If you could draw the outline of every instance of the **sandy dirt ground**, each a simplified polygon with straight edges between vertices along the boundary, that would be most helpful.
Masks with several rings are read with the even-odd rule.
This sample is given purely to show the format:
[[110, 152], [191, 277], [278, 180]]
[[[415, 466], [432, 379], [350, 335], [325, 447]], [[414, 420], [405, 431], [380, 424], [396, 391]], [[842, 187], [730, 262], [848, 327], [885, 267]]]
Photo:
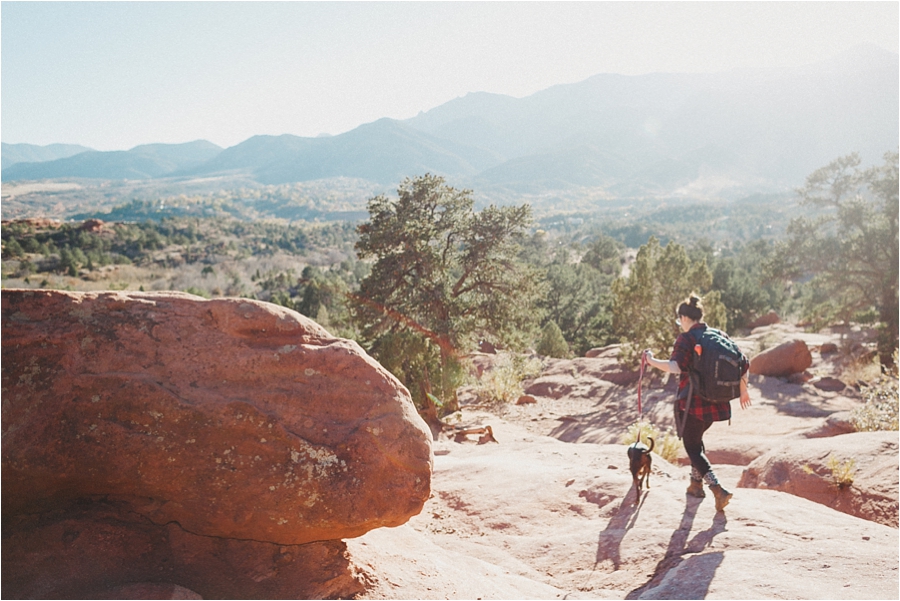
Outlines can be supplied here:
[[[443, 436], [435, 443], [433, 494], [421, 513], [399, 528], [376, 530], [348, 542], [350, 557], [369, 588], [363, 599], [567, 599], [710, 598], [897, 599], [900, 540], [897, 529], [846, 514], [797, 496], [774, 490], [735, 488], [748, 463], [764, 453], [802, 439], [832, 416], [862, 404], [861, 396], [853, 387], [832, 393], [815, 387], [817, 379], [835, 372], [831, 361], [816, 353], [805, 383], [755, 376], [751, 381], [752, 408], [735, 408], [733, 422], [714, 424], [705, 441], [719, 478], [735, 495], [725, 512], [716, 512], [711, 495], [702, 500], [685, 496], [689, 472], [682, 453], [672, 464], [655, 455], [649, 489], [637, 500], [622, 443], [623, 426], [636, 420], [635, 387], [619, 386], [600, 379], [585, 358], [555, 365], [569, 375], [544, 388], [553, 394], [528, 405], [493, 408], [463, 407], [461, 426], [491, 425], [497, 443], [477, 444], [477, 434], [456, 440]], [[671, 391], [659, 381], [645, 390], [646, 418], [661, 426], [671, 425]], [[833, 335], [806, 335], [811, 348], [834, 339]], [[775, 328], [777, 336], [797, 336], [797, 329]]]

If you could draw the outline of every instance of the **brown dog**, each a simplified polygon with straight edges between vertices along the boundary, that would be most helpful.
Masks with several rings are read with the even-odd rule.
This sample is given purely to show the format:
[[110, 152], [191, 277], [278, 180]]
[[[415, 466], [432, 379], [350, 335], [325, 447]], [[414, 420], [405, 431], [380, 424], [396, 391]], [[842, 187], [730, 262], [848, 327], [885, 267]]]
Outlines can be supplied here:
[[636, 505], [639, 501], [645, 479], [649, 490], [649, 475], [651, 471], [652, 461], [651, 452], [655, 444], [653, 438], [647, 437], [650, 442], [650, 446], [648, 447], [639, 441], [628, 447], [627, 452], [634, 484], [637, 490]]

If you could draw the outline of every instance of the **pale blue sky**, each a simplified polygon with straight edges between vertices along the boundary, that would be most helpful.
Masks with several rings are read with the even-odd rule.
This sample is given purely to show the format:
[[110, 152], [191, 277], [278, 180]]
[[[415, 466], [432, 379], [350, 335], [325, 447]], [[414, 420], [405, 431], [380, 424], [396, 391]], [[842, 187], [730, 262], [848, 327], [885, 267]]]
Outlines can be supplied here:
[[107, 151], [153, 142], [179, 143], [202, 138], [229, 147], [257, 134], [314, 136], [321, 133], [338, 134], [382, 117], [407, 118], [469, 92], [484, 91], [521, 97], [556, 84], [577, 82], [599, 73], [710, 72], [741, 68], [794, 66], [814, 62], [865, 42], [898, 52], [898, 2], [699, 2], [497, 2], [493, 3], [261, 2], [1, 2], [2, 27], [2, 141], [10, 143], [76, 143]]

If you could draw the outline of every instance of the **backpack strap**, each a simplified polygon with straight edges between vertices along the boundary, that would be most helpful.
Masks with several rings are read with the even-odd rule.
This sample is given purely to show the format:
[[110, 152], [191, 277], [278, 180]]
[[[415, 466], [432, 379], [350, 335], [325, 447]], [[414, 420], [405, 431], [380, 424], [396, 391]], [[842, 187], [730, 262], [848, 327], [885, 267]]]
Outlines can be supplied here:
[[[692, 400], [694, 379], [693, 375], [689, 375], [688, 395], [685, 401], [685, 409], [681, 421], [677, 420], [677, 411], [676, 414], [676, 431], [678, 439], [682, 439]], [[677, 406], [677, 400], [676, 402], [676, 408]]]

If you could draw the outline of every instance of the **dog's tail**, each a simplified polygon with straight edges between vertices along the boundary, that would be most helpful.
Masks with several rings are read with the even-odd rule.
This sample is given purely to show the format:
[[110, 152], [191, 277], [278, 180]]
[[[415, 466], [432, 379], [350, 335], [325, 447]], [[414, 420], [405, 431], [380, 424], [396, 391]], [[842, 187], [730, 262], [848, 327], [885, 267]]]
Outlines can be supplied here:
[[648, 436], [647, 438], [650, 442], [650, 444], [649, 449], [645, 452], [649, 453], [652, 452], [655, 443], [653, 438], [652, 438]]

